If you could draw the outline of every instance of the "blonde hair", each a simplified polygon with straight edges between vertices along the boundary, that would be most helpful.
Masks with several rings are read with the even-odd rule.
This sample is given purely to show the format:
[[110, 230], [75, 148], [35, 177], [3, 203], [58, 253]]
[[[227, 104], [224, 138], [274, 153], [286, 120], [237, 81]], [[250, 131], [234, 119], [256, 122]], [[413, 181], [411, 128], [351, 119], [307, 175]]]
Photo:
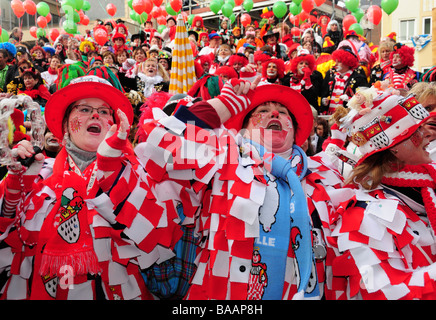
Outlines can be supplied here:
[[391, 52], [393, 51], [394, 43], [392, 41], [388, 40], [383, 40], [385, 41], [381, 41], [379, 45], [378, 51], [381, 52], [382, 49], [386, 49]]
[[166, 82], [170, 81], [170, 78], [168, 73], [161, 64], [159, 64], [157, 59], [153, 57], [150, 57], [141, 63], [138, 67], [138, 72], [143, 72], [145, 64], [148, 62], [154, 62], [157, 66], [157, 74], [161, 76], [164, 79], [162, 80]]
[[424, 101], [429, 97], [431, 96], [435, 96], [436, 98], [436, 83], [434, 82], [419, 82], [415, 84], [414, 84], [412, 88], [409, 90], [408, 94], [415, 94], [417, 100], [422, 103]]

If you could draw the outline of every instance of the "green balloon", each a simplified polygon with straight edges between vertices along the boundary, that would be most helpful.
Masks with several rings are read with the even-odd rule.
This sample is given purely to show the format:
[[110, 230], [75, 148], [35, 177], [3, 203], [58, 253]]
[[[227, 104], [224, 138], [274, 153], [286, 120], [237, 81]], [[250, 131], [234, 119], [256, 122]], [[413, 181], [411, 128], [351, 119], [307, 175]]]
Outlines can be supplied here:
[[218, 13], [221, 9], [221, 8], [223, 5], [224, 4], [220, 1], [215, 0], [210, 3], [210, 9], [213, 13], [218, 14]]
[[295, 16], [299, 14], [300, 12], [301, 14], [302, 8], [301, 4], [299, 5], [294, 2], [291, 2], [289, 5], [289, 9], [290, 13], [294, 15]]
[[358, 23], [359, 23], [362, 18], [364, 17], [365, 13], [361, 8], [358, 8], [356, 11], [352, 12], [352, 14], [356, 19]]
[[166, 25], [159, 25], [157, 29], [158, 33], [162, 34], [162, 32], [166, 29]]
[[71, 6], [74, 10], [76, 6], [77, 5], [76, 0], [63, 0], [61, 3], [61, 7]]
[[235, 6], [235, 1], [233, 0], [225, 0], [225, 3], [227, 3], [231, 5], [233, 9]]
[[382, 0], [381, 3], [381, 8], [389, 15], [394, 11], [395, 11], [398, 6], [399, 2], [399, 0]]
[[4, 29], [2, 29], [0, 36], [0, 42], [8, 42], [9, 40], [9, 36], [8, 32]]
[[90, 3], [86, 0], [84, 0], [82, 8], [83, 11], [88, 11], [91, 7]]
[[177, 12], [171, 7], [171, 3], [169, 2], [168, 2], [165, 7], [167, 13], [172, 16], [176, 16], [177, 14]]
[[145, 12], [141, 13], [139, 16], [138, 14], [138, 20], [137, 18], [138, 23], [142, 24], [146, 22], [148, 17], [147, 13]]
[[36, 32], [36, 34], [38, 38], [45, 37], [46, 35], [46, 31], [42, 28], [38, 28]]
[[253, 0], [244, 0], [243, 4], [243, 8], [248, 12], [250, 12], [252, 10], [254, 3], [253, 5]]
[[364, 31], [362, 27], [359, 23], [356, 23], [352, 24], [349, 28], [349, 30], [353, 30], [358, 34], [362, 36], [363, 36], [364, 32]]
[[196, 15], [190, 14], [187, 19], [187, 21], [188, 25], [192, 25], [193, 19], [195, 16]]
[[132, 2], [133, 4], [133, 0], [128, 0], [127, 3], [131, 10], [132, 8], [133, 10]]
[[130, 13], [130, 15], [129, 15], [132, 20], [137, 22], [138, 20], [138, 14], [133, 10], [131, 10]]
[[301, 5], [301, 4], [303, 0], [293, 0], [293, 4], [294, 3], [297, 5]]
[[236, 15], [233, 13], [232, 13], [229, 18], [229, 19], [232, 25], [234, 23], [236, 19]]
[[356, 11], [359, 7], [359, 0], [345, 0], [345, 2], [346, 8], [352, 12]]
[[231, 4], [225, 3], [222, 7], [221, 9], [222, 13], [225, 17], [229, 18], [233, 12], [233, 6], [232, 8]]
[[74, 21], [70, 20], [65, 20], [62, 24], [62, 28], [68, 33], [73, 34], [77, 32], [77, 25]]
[[273, 12], [276, 17], [280, 19], [281, 18], [286, 15], [287, 11], [287, 7], [285, 3], [282, 1], [277, 1], [273, 6]]
[[73, 21], [76, 23], [80, 22], [80, 17], [77, 11], [73, 11]]
[[84, 2], [84, 0], [76, 0], [76, 4], [75, 9], [78, 10], [82, 9]]
[[50, 11], [50, 9], [47, 3], [43, 2], [39, 2], [36, 7], [37, 7], [37, 13], [42, 16], [46, 17]]

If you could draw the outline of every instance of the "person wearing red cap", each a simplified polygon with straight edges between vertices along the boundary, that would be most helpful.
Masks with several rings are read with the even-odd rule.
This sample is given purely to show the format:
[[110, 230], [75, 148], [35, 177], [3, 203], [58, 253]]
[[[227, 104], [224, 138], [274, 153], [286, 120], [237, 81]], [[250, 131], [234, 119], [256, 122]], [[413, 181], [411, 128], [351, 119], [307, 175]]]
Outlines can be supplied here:
[[[164, 238], [171, 243], [172, 234], [154, 234], [148, 232], [166, 219], [164, 204], [157, 201], [148, 187], [137, 184], [138, 176], [132, 173], [139, 168], [131, 146], [127, 140], [128, 132], [133, 121], [133, 109], [115, 75], [106, 66], [92, 69], [90, 74], [72, 79], [68, 85], [55, 92], [47, 103], [44, 114], [47, 126], [56, 138], [64, 142], [55, 159], [45, 160], [43, 154], [35, 152], [31, 143], [23, 140], [12, 150], [15, 157], [24, 159], [34, 155], [34, 161], [26, 165], [27, 169], [19, 165], [10, 165], [8, 175], [0, 184], [2, 204], [18, 198], [23, 201], [19, 207], [7, 212], [1, 206], [2, 250], [9, 253], [3, 258], [3, 266], [9, 266], [10, 272], [2, 289], [2, 299], [68, 300], [119, 299], [154, 299], [146, 287], [139, 268], [146, 268], [158, 259], [160, 253], [148, 255], [155, 245], [165, 247], [165, 243], [157, 244]], [[37, 128], [32, 126], [32, 130], [45, 131], [43, 127]], [[158, 242], [152, 240], [156, 235]], [[138, 192], [143, 195], [139, 199]]]
[[387, 74], [386, 73], [384, 79], [387, 79], [392, 86], [396, 89], [407, 91], [416, 83], [419, 81], [421, 75], [419, 71], [415, 71], [411, 68], [414, 64], [414, 48], [404, 45], [400, 43], [394, 44], [393, 50], [390, 54], [390, 59], [392, 63], [392, 66]]
[[333, 114], [335, 110], [338, 106], [346, 106], [349, 99], [354, 95], [355, 91], [358, 87], [367, 87], [369, 86], [365, 75], [360, 73], [357, 69], [359, 64], [359, 60], [358, 58], [350, 47], [342, 46], [339, 50], [334, 51], [332, 56], [336, 64], [334, 68], [329, 71], [323, 81], [323, 84], [321, 92], [321, 112], [325, 114]]
[[435, 183], [436, 169], [426, 149], [432, 136], [423, 124], [429, 120], [429, 114], [413, 95], [404, 97], [377, 90], [376, 94], [366, 103], [350, 108], [348, 114], [342, 110], [335, 116], [338, 126], [345, 132], [350, 140], [358, 146], [361, 156], [355, 160], [353, 171], [346, 181], [347, 185], [341, 191], [341, 195], [335, 199], [337, 205], [335, 218], [329, 222], [332, 237], [329, 243], [336, 255], [331, 261], [331, 290], [326, 290], [326, 299], [351, 300], [357, 299], [372, 300], [435, 300], [436, 294], [433, 289], [436, 281], [435, 270], [436, 257], [432, 249], [435, 245], [436, 211]]

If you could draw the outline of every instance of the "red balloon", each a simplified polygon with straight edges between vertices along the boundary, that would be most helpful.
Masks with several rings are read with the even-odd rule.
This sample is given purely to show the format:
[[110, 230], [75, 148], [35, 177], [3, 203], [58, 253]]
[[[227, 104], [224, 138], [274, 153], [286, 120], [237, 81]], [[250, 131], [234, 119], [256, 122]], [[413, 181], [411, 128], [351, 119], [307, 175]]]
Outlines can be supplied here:
[[342, 24], [345, 31], [348, 31], [349, 28], [352, 24], [357, 23], [357, 20], [353, 15], [349, 14], [344, 17]]
[[289, 20], [294, 26], [298, 26], [300, 23], [300, 19], [298, 15], [296, 16], [295, 16], [291, 14], [289, 14]]
[[45, 17], [43, 16], [39, 16], [37, 19], [37, 23], [40, 28], [45, 28], [47, 25], [47, 21]]
[[314, 0], [316, 5], [317, 6], [321, 6], [326, 0]]
[[108, 38], [108, 33], [106, 28], [102, 26], [101, 26], [94, 28], [94, 38], [97, 43], [101, 46], [102, 46], [107, 42]]
[[153, 0], [151, 1], [155, 4], [154, 5], [158, 7], [161, 6], [161, 5], [163, 1], [164, 0]]
[[133, 0], [132, 5], [133, 10], [138, 14], [141, 14], [146, 11], [145, 10], [146, 7], [145, 0]]
[[17, 18], [21, 18], [24, 14], [25, 13], [25, 9], [22, 2], [19, 0], [12, 0], [11, 3], [11, 7], [13, 11]]
[[314, 6], [314, 1], [312, 0], [303, 0], [303, 2], [301, 4], [302, 8], [305, 12], [309, 13], [313, 10]]
[[50, 11], [47, 15], [46, 17], [45, 15], [45, 17], [47, 21], [48, 24], [51, 20], [52, 18]]
[[179, 12], [181, 10], [182, 6], [182, 1], [180, 0], [171, 0], [170, 4], [172, 9], [176, 12]]
[[242, 13], [240, 20], [241, 20], [241, 24], [245, 27], [251, 23], [251, 16], [249, 14], [245, 13], [243, 15]]
[[161, 8], [159, 6], [155, 6], [152, 8], [151, 15], [152, 17], [156, 19], [158, 17], [161, 15]]
[[31, 0], [26, 0], [23, 2], [23, 6], [27, 14], [28, 13], [30, 15], [34, 15], [37, 11], [36, 4]]
[[244, 1], [245, 0], [235, 0], [235, 5], [238, 6], [242, 5]]
[[298, 15], [301, 21], [302, 22], [306, 20], [310, 17], [310, 14], [309, 13], [305, 11], [301, 11], [300, 15], [299, 13]]
[[107, 3], [106, 9], [107, 13], [111, 16], [114, 16], [117, 10], [116, 6], [114, 4], [110, 3], [108, 5]]
[[301, 32], [300, 28], [296, 27], [293, 27], [291, 30], [291, 34], [295, 37], [299, 37], [301, 36]]
[[160, 17], [156, 18], [156, 20], [159, 26], [160, 25], [166, 25], [166, 18], [163, 16], [158, 16]]
[[37, 38], [37, 33], [36, 35], [37, 29], [37, 27], [35, 26], [31, 26], [33, 27], [30, 27], [29, 31], [31, 36], [35, 38]]
[[90, 21], [87, 15], [86, 16], [85, 14], [81, 20], [81, 24], [85, 26], [86, 26], [88, 25]]
[[49, 31], [49, 37], [53, 42], [57, 39], [60, 34], [59, 30], [55, 28], [54, 28]]
[[369, 21], [375, 25], [378, 25], [380, 22], [382, 18], [382, 11], [380, 7], [376, 5], [373, 5], [368, 8], [367, 13], [368, 21]]

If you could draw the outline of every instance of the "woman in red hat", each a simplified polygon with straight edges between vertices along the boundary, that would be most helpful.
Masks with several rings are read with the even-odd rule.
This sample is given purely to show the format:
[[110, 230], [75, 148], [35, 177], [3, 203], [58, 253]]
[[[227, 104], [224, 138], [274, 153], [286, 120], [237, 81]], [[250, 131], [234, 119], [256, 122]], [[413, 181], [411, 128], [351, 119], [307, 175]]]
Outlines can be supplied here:
[[[135, 150], [148, 173], [161, 184], [167, 184], [171, 193], [167, 197], [175, 200], [179, 211], [184, 213], [183, 226], [197, 229], [196, 236], [204, 240], [197, 245], [196, 269], [191, 279], [186, 299], [227, 299], [240, 300], [308, 298], [317, 298], [321, 295], [319, 283], [324, 281], [322, 264], [325, 258], [325, 250], [319, 225], [312, 228], [305, 193], [312, 194], [311, 213], [315, 206], [324, 212], [328, 211], [328, 199], [317, 192], [323, 190], [319, 183], [320, 177], [331, 171], [319, 162], [312, 168], [316, 174], [308, 178], [306, 156], [300, 147], [307, 139], [313, 127], [313, 117], [311, 108], [303, 96], [289, 87], [274, 84], [259, 86], [254, 89], [259, 79], [252, 83], [232, 78], [226, 83], [217, 97], [199, 102], [186, 101], [178, 105], [170, 117], [161, 116], [159, 120], [148, 122], [144, 128], [148, 137], [145, 143], [139, 143]], [[174, 275], [174, 267], [164, 264], [160, 269], [161, 283], [175, 283], [183, 275]], [[304, 191], [301, 184], [303, 178], [311, 187]], [[334, 184], [341, 182], [340, 177], [334, 174]], [[316, 270], [313, 251], [320, 266]]]
[[429, 120], [429, 114], [413, 95], [402, 97], [379, 91], [366, 103], [353, 106], [348, 114], [342, 110], [335, 117], [339, 126], [358, 147], [361, 154], [360, 158], [355, 159], [354, 168], [344, 187], [334, 200], [337, 204], [335, 215], [329, 218], [330, 240], [329, 245], [337, 255], [330, 260], [332, 276], [326, 292], [326, 299], [408, 300], [423, 299], [434, 300], [436, 296], [434, 288], [436, 283], [435, 269], [436, 256], [433, 249], [435, 245], [436, 209], [435, 185], [436, 169], [426, 149], [432, 137], [424, 125]]
[[159, 235], [150, 232], [161, 220], [165, 211], [163, 203], [156, 201], [148, 186], [138, 183], [139, 176], [138, 163], [127, 140], [128, 131], [133, 120], [133, 109], [116, 77], [106, 66], [92, 69], [91, 74], [73, 79], [69, 84], [53, 94], [46, 105], [44, 117], [48, 127], [56, 138], [63, 141], [63, 147], [54, 159], [45, 159], [41, 153], [36, 154], [29, 141], [21, 141], [13, 152], [18, 159], [34, 156], [34, 161], [25, 169], [21, 166], [9, 166], [9, 173], [0, 186], [2, 203], [0, 220], [2, 249], [6, 253], [3, 266], [9, 265], [10, 270], [6, 284], [2, 289], [2, 299], [74, 300], [109, 299], [153, 299], [146, 288], [139, 269], [150, 266], [160, 254], [149, 254], [161, 239], [171, 242], [172, 236], [158, 231]]

